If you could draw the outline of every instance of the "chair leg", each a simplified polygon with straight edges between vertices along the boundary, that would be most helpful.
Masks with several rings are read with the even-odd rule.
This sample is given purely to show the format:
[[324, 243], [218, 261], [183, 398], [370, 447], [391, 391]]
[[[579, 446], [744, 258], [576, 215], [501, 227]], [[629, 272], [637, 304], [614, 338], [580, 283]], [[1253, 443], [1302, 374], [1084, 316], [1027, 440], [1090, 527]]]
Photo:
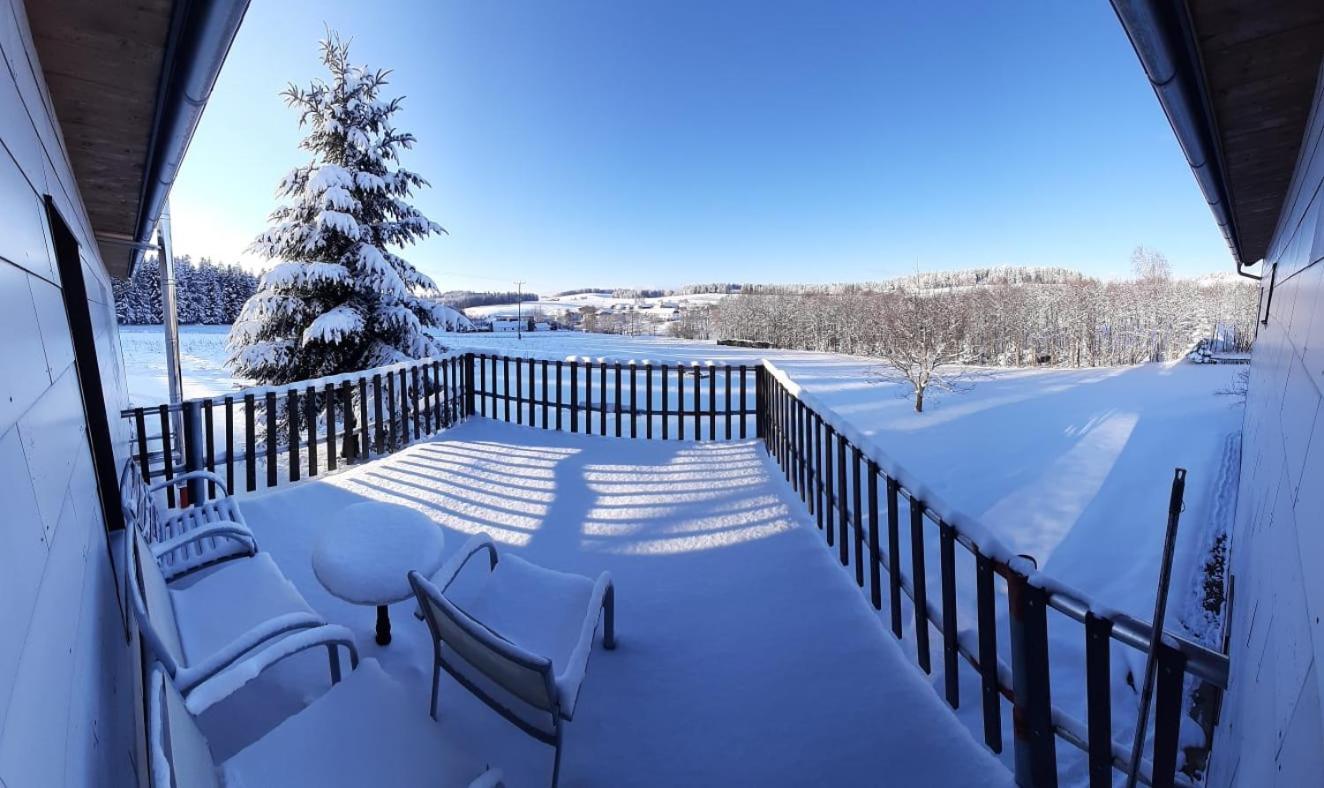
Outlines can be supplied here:
[[556, 728], [556, 739], [554, 745], [554, 760], [551, 783], [551, 788], [556, 788], [559, 780], [559, 771], [561, 758], [562, 738], [562, 725], [558, 722]]
[[433, 677], [431, 693], [430, 715], [434, 721], [437, 719], [437, 703], [439, 687], [440, 667], [440, 662], [434, 659]]
[[331, 679], [333, 685], [337, 683], [341, 680], [341, 672], [337, 646], [333, 644], [327, 645]]
[[606, 589], [603, 599], [603, 607], [604, 627], [603, 644], [605, 649], [610, 650], [615, 649], [614, 618], [614, 585], [609, 584]]

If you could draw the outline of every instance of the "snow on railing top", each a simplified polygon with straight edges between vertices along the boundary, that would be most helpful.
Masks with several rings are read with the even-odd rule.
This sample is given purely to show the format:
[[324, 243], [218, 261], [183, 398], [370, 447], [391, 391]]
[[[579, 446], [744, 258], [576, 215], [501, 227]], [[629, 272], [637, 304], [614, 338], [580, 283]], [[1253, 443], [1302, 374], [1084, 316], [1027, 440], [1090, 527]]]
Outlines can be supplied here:
[[636, 358], [627, 356], [606, 355], [594, 356], [532, 351], [509, 352], [504, 350], [497, 352], [471, 349], [467, 351], [479, 357], [506, 359], [513, 361], [540, 361], [588, 364], [613, 364], [660, 367], [666, 364], [669, 368], [684, 367], [741, 367], [753, 368], [759, 366], [760, 362], [752, 359], [741, 362], [730, 360], [708, 359], [692, 359], [688, 360]]

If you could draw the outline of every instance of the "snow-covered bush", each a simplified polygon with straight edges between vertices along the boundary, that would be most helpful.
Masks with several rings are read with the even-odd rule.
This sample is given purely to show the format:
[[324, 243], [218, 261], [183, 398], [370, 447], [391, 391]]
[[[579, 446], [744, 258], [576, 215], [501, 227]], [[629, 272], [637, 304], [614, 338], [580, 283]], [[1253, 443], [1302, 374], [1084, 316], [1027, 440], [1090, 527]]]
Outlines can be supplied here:
[[350, 64], [347, 44], [332, 32], [321, 43], [321, 60], [331, 74], [303, 88], [292, 84], [282, 95], [300, 114], [300, 126], [308, 130], [300, 146], [312, 154], [312, 160], [289, 173], [276, 188], [281, 204], [270, 214], [270, 225], [250, 247], [273, 263], [230, 331], [228, 365], [236, 375], [270, 385], [427, 357], [443, 350], [424, 328], [454, 326], [463, 318], [436, 300], [436, 285], [392, 250], [445, 231], [409, 203], [414, 190], [428, 182], [400, 165], [400, 153], [414, 145], [414, 136], [391, 125], [402, 99], [381, 97], [389, 72]]

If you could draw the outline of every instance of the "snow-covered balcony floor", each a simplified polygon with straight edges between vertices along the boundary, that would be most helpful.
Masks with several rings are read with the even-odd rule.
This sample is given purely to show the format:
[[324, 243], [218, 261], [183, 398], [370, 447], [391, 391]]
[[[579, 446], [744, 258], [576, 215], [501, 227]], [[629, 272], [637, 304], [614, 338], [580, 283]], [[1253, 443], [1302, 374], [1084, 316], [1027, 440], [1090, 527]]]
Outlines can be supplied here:
[[[242, 507], [260, 542], [319, 612], [356, 632], [360, 650], [416, 692], [419, 708], [427, 710], [432, 649], [425, 625], [412, 617], [411, 602], [392, 607], [393, 643], [382, 648], [373, 641], [374, 611], [334, 599], [316, 581], [309, 560], [318, 529], [348, 504], [367, 499], [393, 502], [422, 511], [446, 530], [448, 555], [474, 533], [484, 530], [510, 551], [549, 567], [594, 576], [605, 567], [616, 580], [618, 649], [608, 652], [596, 643], [574, 722], [567, 724], [562, 785], [961, 785], [1010, 783], [1010, 775], [958, 722], [881, 625], [849, 577], [820, 542], [819, 533], [756, 441], [705, 444], [602, 438], [543, 431], [476, 419], [427, 442], [335, 476], [244, 499]], [[438, 758], [453, 764], [457, 781], [488, 763], [504, 770], [511, 786], [548, 784], [552, 750], [521, 733], [442, 674]], [[309, 654], [304, 662], [284, 664], [206, 714], [202, 722], [223, 759], [325, 688], [325, 656]]]

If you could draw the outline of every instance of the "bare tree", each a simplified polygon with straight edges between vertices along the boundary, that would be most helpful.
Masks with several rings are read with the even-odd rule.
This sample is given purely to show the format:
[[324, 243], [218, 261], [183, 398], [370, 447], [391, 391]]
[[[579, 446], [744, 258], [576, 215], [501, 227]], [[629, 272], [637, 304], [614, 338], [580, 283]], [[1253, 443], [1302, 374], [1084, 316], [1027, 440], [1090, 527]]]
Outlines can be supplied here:
[[912, 286], [880, 301], [879, 323], [882, 330], [878, 352], [889, 370], [894, 372], [912, 386], [915, 412], [922, 412], [928, 389], [953, 390], [963, 387], [964, 377], [959, 370], [952, 367], [962, 360], [967, 319], [964, 303], [950, 291], [927, 291], [920, 289], [918, 275]]

